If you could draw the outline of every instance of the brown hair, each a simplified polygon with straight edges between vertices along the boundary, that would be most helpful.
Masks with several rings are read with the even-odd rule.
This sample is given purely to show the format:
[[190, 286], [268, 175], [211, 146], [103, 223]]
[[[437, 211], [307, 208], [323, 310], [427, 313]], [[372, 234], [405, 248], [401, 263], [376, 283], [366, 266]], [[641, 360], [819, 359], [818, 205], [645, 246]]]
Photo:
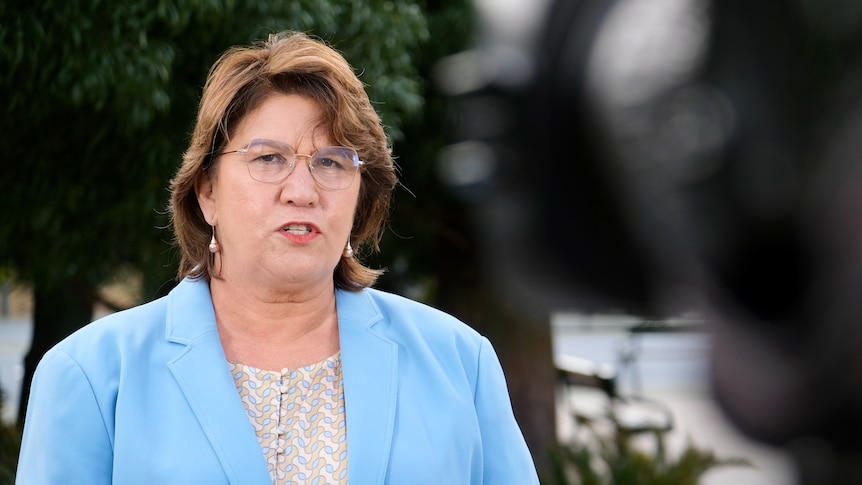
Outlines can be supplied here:
[[[211, 68], [204, 88], [190, 145], [171, 184], [170, 211], [177, 244], [181, 251], [178, 279], [186, 277], [210, 279], [214, 277], [214, 259], [207, 248], [213, 231], [206, 221], [197, 200], [194, 184], [219, 162], [213, 155], [223, 150], [241, 119], [273, 93], [297, 94], [318, 102], [324, 114], [323, 124], [335, 144], [354, 147], [362, 160], [360, 193], [351, 233], [351, 243], [359, 251], [367, 246], [378, 252], [380, 239], [389, 211], [390, 197], [397, 180], [390, 147], [379, 116], [372, 106], [363, 85], [342, 55], [322, 41], [296, 31], [270, 35], [267, 41], [227, 50]], [[335, 287], [355, 291], [372, 285], [383, 272], [365, 266], [355, 258], [342, 258], [334, 273]]]

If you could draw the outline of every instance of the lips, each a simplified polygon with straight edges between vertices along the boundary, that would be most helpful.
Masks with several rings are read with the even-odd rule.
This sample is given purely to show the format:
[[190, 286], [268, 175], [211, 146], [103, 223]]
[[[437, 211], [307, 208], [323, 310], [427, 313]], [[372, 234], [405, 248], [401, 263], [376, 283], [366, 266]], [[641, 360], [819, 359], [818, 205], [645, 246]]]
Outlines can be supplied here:
[[309, 222], [296, 221], [287, 223], [281, 227], [281, 234], [288, 240], [296, 244], [304, 245], [309, 243], [321, 235], [321, 231], [319, 227]]

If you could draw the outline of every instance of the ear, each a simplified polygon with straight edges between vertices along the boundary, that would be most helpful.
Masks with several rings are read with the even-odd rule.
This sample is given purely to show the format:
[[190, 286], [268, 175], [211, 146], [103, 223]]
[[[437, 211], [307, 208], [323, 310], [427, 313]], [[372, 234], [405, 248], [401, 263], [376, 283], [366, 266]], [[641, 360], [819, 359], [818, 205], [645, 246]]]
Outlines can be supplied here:
[[216, 183], [215, 179], [206, 173], [202, 173], [195, 182], [195, 191], [198, 202], [207, 223], [213, 226], [217, 225], [216, 206]]

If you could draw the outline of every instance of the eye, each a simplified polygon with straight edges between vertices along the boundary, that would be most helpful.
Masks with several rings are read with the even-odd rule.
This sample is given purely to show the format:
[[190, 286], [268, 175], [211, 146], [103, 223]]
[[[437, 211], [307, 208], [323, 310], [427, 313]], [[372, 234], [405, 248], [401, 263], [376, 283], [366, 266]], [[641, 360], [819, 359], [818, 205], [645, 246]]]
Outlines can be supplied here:
[[319, 157], [321, 158], [316, 158], [314, 163], [316, 167], [323, 169], [332, 171], [337, 170], [344, 170], [345, 161], [331, 157]]
[[262, 165], [277, 165], [286, 163], [286, 158], [282, 154], [278, 153], [271, 153], [267, 154], [262, 154], [254, 158], [251, 162]]

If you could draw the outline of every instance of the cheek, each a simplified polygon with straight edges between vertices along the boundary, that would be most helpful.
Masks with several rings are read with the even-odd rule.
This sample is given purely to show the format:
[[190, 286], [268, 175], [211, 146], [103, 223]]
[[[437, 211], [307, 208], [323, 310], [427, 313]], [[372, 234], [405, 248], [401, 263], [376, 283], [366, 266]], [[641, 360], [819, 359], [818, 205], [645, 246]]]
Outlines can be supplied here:
[[355, 195], [338, 193], [340, 194], [329, 194], [325, 201], [330, 228], [337, 237], [335, 240], [340, 242], [342, 239], [346, 242], [352, 232], [354, 219], [357, 203]]
[[272, 205], [270, 192], [259, 187], [251, 187], [241, 184], [225, 184], [222, 188], [222, 193], [217, 205], [222, 219], [229, 219], [234, 226], [248, 226], [261, 219], [270, 210]]
[[352, 231], [354, 221], [357, 213], [358, 205], [358, 192], [350, 195], [343, 200], [343, 212], [347, 221], [348, 230]]

